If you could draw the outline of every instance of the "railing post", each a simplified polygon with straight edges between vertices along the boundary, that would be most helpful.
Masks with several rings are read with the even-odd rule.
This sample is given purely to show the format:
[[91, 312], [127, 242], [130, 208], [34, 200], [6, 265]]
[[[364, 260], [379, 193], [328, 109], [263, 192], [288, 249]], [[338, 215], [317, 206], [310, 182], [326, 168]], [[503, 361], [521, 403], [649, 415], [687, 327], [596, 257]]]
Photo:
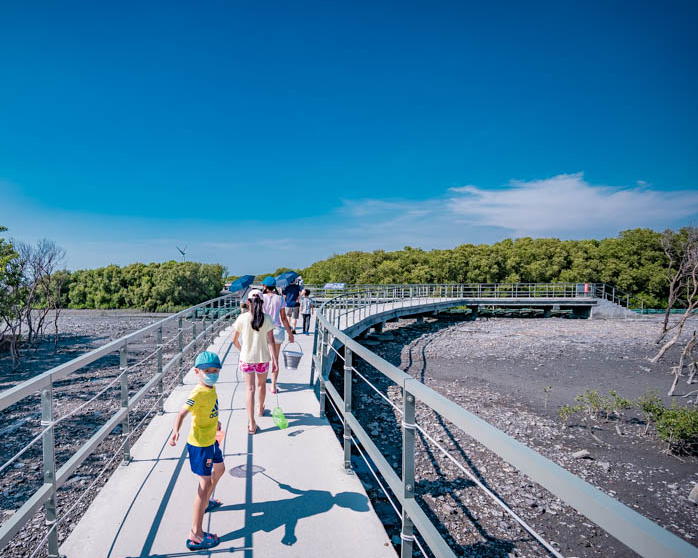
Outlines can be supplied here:
[[[403, 418], [402, 471], [403, 493], [404, 501], [414, 498], [415, 466], [415, 456], [414, 452], [415, 442], [415, 399], [413, 394], [409, 393], [407, 388], [409, 380], [403, 385]], [[413, 552], [414, 532], [413, 523], [406, 511], [406, 506], [402, 506], [401, 558], [412, 558]]]
[[322, 357], [321, 368], [319, 372], [320, 388], [320, 416], [325, 417], [326, 394], [325, 379], [325, 371], [327, 354], [327, 350], [329, 331], [324, 327], [322, 335], [322, 342], [321, 347]]
[[205, 350], [207, 347], [207, 337], [206, 326], [207, 316], [206, 314], [207, 306], [202, 307], [203, 314], [201, 330], [201, 331], [203, 335], [202, 338], [202, 348]]
[[158, 414], [162, 415], [164, 411], [164, 399], [163, 395], [164, 391], [163, 382], [163, 339], [162, 324], [157, 331], [157, 373], [159, 377], [157, 384], [158, 402]]
[[128, 347], [125, 342], [120, 350], [121, 390], [121, 407], [127, 409], [126, 415], [122, 422], [122, 437], [127, 437], [123, 449], [123, 454], [122, 465], [128, 465], [131, 459], [130, 452], [130, 432], [128, 402], [129, 398], [128, 387]]
[[41, 393], [41, 426], [46, 428], [42, 438], [44, 484], [52, 484], [51, 496], [44, 505], [45, 522], [47, 529], [51, 529], [48, 538], [48, 558], [58, 558], [58, 538], [57, 531], [54, 527], [56, 519], [56, 480], [55, 475], [56, 471], [55, 456], [55, 438], [53, 422], [52, 381]]
[[319, 321], [316, 316], [316, 325], [313, 337], [313, 347], [312, 352], [313, 358], [311, 359], [311, 363], [310, 380], [309, 384], [311, 387], [314, 383], [315, 364], [316, 360], [315, 357], [318, 356], [317, 350], [318, 344], [318, 337]]
[[178, 363], [178, 371], [179, 385], [183, 384], [183, 363], [184, 359], [182, 354], [183, 350], [183, 320], [181, 316], [178, 319], [178, 330], [177, 334], [179, 358]]
[[194, 354], [196, 357], [197, 349], [197, 334], [196, 313], [196, 309], [193, 314], [193, 317], [192, 322], [193, 320], [192, 332], [193, 348]]
[[352, 351], [345, 344], [344, 385], [344, 415], [345, 413], [343, 440], [344, 444], [344, 464], [345, 472], [349, 474], [353, 474], [351, 462], [351, 428], [346, 418], [347, 414], [351, 414], [352, 410]]

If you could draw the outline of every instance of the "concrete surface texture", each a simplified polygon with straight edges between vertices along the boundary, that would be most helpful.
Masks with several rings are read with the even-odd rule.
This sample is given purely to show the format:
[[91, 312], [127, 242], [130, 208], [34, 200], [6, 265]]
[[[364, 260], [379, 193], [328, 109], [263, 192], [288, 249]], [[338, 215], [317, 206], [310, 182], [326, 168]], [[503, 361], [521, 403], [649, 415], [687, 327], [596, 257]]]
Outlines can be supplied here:
[[[191, 524], [193, 500], [198, 480], [190, 470], [185, 445], [190, 419], [185, 420], [178, 445], [172, 448], [168, 443], [174, 417], [197, 380], [192, 370], [165, 402], [165, 414], [155, 417], [132, 449], [133, 462], [117, 470], [60, 549], [67, 558], [174, 557], [192, 555], [238, 554], [247, 558], [272, 556], [277, 557], [395, 557], [395, 552], [357, 477], [344, 473], [341, 447], [326, 419], [319, 416], [319, 404], [309, 383], [313, 336], [297, 335], [304, 354], [298, 370], [286, 370], [281, 359], [278, 402], [290, 423], [285, 431], [276, 427], [270, 414], [258, 419], [259, 429], [255, 435], [248, 435], [245, 407], [245, 385], [242, 373], [237, 370], [238, 352], [232, 345], [232, 328], [227, 328], [208, 349], [218, 353], [224, 363], [217, 385], [220, 417], [226, 436], [222, 445], [226, 469], [214, 495], [224, 504], [204, 517], [204, 530], [218, 534], [222, 543], [210, 551], [189, 552], [185, 544]], [[277, 404], [276, 397], [267, 390], [266, 408], [272, 410]]]

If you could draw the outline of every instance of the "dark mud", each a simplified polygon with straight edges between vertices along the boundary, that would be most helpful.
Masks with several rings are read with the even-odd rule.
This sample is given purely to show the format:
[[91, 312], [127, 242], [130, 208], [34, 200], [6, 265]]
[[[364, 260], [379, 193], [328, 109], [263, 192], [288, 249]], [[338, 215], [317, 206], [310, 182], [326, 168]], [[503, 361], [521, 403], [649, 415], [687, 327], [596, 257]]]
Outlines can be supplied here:
[[[51, 339], [26, 355], [21, 366], [15, 371], [7, 355], [0, 357], [0, 390], [4, 390], [109, 342], [165, 318], [167, 314], [147, 314], [122, 311], [88, 311], [67, 311], [61, 318], [58, 344], [55, 349]], [[57, 492], [57, 516], [62, 519], [58, 529], [59, 542], [65, 539], [112, 472], [121, 462], [120, 456], [113, 460], [123, 442], [122, 430], [119, 424]], [[55, 431], [57, 468], [61, 466], [83, 444], [120, 408], [120, 382], [116, 381], [105, 393], [56, 426]], [[102, 358], [54, 383], [54, 418], [63, 417], [82, 405], [119, 376], [119, 355], [115, 353]], [[43, 483], [41, 444], [40, 440], [0, 474], [0, 523], [7, 521]], [[2, 438], [0, 449], [0, 466], [17, 453], [41, 431], [40, 398], [38, 394], [20, 401], [0, 413], [0, 434]], [[155, 373], [157, 339], [154, 332], [129, 345], [129, 366], [138, 365], [128, 372], [129, 396], [133, 396]], [[30, 557], [46, 532], [43, 514], [40, 510], [0, 553], [5, 558]], [[130, 412], [129, 421], [134, 433], [130, 439], [134, 444], [156, 410], [157, 392], [153, 390]], [[177, 323], [173, 321], [163, 328], [163, 362], [168, 362], [170, 356], [177, 352]], [[177, 381], [176, 366], [164, 379], [165, 386]], [[191, 322], [184, 322], [185, 342], [191, 340]], [[73, 508], [76, 501], [89, 488], [89, 493]], [[36, 556], [46, 556], [45, 544]]]
[[[667, 372], [675, 355], [669, 354], [664, 361], [652, 366], [646, 358], [656, 352], [657, 321], [602, 321], [553, 319], [501, 319], [455, 322], [448, 320], [402, 321], [385, 326], [395, 339], [368, 348], [491, 424], [693, 544], [698, 536], [698, 508], [687, 497], [698, 478], [697, 457], [667, 455], [663, 444], [647, 429], [641, 414], [631, 409], [619, 420], [583, 421], [581, 415], [573, 417], [566, 429], [556, 412], [559, 405], [574, 404], [574, 396], [586, 389], [615, 390], [621, 395], [633, 399], [652, 387], [665, 395], [672, 380]], [[425, 407], [418, 404], [417, 421], [427, 433], [451, 452], [462, 465], [566, 556], [636, 556], [633, 552], [574, 510]], [[545, 556], [547, 551], [484, 494], [421, 433], [417, 433], [417, 498], [459, 556]], [[361, 380], [354, 383], [356, 415], [396, 471], [400, 474], [401, 436], [399, 415]], [[357, 454], [355, 462], [394, 542], [399, 542], [399, 520]], [[355, 366], [401, 407], [401, 391], [360, 360]], [[685, 405], [690, 400], [679, 397], [697, 387], [681, 383], [673, 400]], [[573, 453], [587, 449], [590, 458], [575, 459]], [[340, 371], [334, 371], [333, 379], [341, 394]], [[542, 389], [553, 386], [548, 397]]]

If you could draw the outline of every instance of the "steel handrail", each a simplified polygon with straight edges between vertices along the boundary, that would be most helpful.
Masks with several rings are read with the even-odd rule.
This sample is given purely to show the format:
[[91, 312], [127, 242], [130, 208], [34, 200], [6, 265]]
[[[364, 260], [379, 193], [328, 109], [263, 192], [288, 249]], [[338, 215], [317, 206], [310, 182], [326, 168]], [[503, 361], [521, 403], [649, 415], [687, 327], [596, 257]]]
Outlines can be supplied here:
[[[455, 556], [414, 498], [414, 423], [414, 405], [418, 400], [571, 506], [643, 557], [650, 558], [698, 558], [698, 549], [496, 428], [383, 359], [340, 330], [342, 316], [348, 316], [348, 299], [358, 306], [360, 316], [352, 322], [345, 320], [344, 329], [370, 317], [386, 313], [385, 307], [372, 309], [367, 302], [381, 297], [382, 301], [389, 299], [390, 286], [379, 290], [369, 289], [359, 296], [355, 293], [337, 295], [326, 302], [318, 309], [312, 366], [318, 371], [321, 413], [325, 408], [324, 399], [329, 396], [344, 422], [345, 467], [350, 467], [351, 443], [355, 435], [403, 507], [402, 557], [412, 556], [412, 525], [416, 528], [437, 558], [451, 558]], [[403, 478], [399, 477], [353, 414], [351, 404], [353, 367], [352, 354], [358, 355], [380, 373], [402, 388], [403, 398]], [[334, 359], [328, 357], [342, 345], [344, 346], [344, 398], [329, 381], [329, 370]], [[417, 304], [440, 298], [428, 296], [437, 289], [427, 288], [417, 292]], [[391, 303], [405, 303], [393, 290]], [[412, 456], [406, 448], [412, 447]]]
[[[240, 310], [234, 295], [224, 295], [186, 309], [120, 338], [68, 362], [53, 368], [0, 394], [0, 411], [41, 391], [42, 425], [46, 427], [42, 432], [44, 482], [15, 513], [0, 526], [0, 550], [27, 523], [41, 506], [45, 507], [47, 524], [53, 525], [56, 518], [56, 489], [63, 485], [106, 437], [119, 425], [123, 426], [122, 435], [127, 436], [123, 444], [125, 465], [130, 461], [130, 436], [128, 418], [132, 408], [137, 404], [153, 389], [158, 388], [158, 412], [163, 411], [163, 378], [175, 365], [179, 366], [177, 379], [182, 382], [183, 375], [182, 364], [184, 356], [201, 341], [212, 341], [214, 335], [222, 323], [230, 321]], [[54, 427], [70, 414], [53, 419], [53, 382], [115, 351], [119, 351], [120, 359], [121, 395], [122, 406], [56, 471]], [[127, 365], [127, 344], [157, 331], [157, 350], [147, 357], [157, 356], [157, 372], [133, 395], [129, 396], [127, 373], [132, 366]], [[178, 332], [165, 344], [162, 339], [163, 326], [177, 319]], [[182, 319], [193, 316], [192, 339], [185, 345], [183, 337]], [[57, 534], [54, 528], [48, 534], [49, 556], [57, 556], [58, 543]], [[174, 341], [178, 343], [177, 351], [167, 363], [163, 363], [163, 348]], [[197, 333], [196, 326], [199, 321], [205, 324], [201, 331]], [[197, 321], [198, 310], [205, 309], [202, 319]], [[206, 320], [211, 312], [216, 317]]]
[[312, 297], [320, 299], [331, 298], [347, 294], [357, 294], [369, 289], [378, 289], [387, 288], [405, 291], [409, 289], [420, 290], [427, 288], [436, 288], [447, 291], [465, 293], [482, 298], [551, 298], [555, 297], [570, 298], [603, 298], [627, 307], [629, 304], [630, 294], [605, 283], [571, 282], [553, 282], [551, 283], [446, 283], [426, 284], [418, 283], [408, 284], [346, 285], [344, 289], [326, 289], [320, 285], [305, 285], [311, 292]]

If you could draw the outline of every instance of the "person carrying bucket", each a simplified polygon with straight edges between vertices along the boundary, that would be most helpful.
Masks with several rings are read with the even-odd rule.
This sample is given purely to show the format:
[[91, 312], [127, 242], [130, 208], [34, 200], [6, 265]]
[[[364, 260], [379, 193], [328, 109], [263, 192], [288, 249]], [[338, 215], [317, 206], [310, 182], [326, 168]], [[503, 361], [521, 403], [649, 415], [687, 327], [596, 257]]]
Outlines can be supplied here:
[[239, 367], [245, 377], [246, 391], [246, 408], [248, 416], [248, 434], [254, 434], [258, 430], [255, 418], [255, 391], [258, 395], [257, 416], [262, 417], [265, 411], [266, 383], [270, 360], [272, 374], [278, 374], [278, 359], [275, 349], [275, 343], [272, 318], [263, 311], [264, 302], [262, 293], [258, 290], [251, 290], [248, 295], [249, 311], [239, 315], [233, 325], [234, 331], [232, 342], [240, 352]]
[[[271, 318], [273, 323], [274, 329], [273, 335], [274, 339], [274, 358], [278, 364], [280, 349], [285, 337], [287, 331], [290, 343], [294, 343], [294, 335], [287, 318], [286, 313], [282, 311], [285, 306], [284, 297], [278, 294], [276, 287], [276, 280], [273, 276], [268, 276], [263, 280], [264, 292], [263, 298], [264, 302], [264, 313], [268, 314]], [[276, 394], [278, 389], [277, 385], [278, 375], [278, 369], [272, 372], [272, 383], [271, 392]]]

